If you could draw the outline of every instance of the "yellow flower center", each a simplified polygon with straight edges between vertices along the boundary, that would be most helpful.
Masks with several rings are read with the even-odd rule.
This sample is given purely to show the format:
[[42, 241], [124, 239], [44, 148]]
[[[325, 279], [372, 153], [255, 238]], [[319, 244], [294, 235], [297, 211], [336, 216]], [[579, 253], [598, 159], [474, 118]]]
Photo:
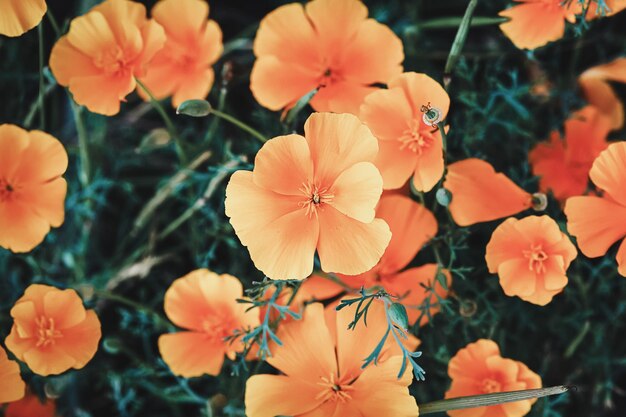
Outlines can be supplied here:
[[332, 202], [334, 198], [334, 195], [328, 187], [321, 187], [315, 184], [307, 183], [303, 183], [301, 188], [299, 190], [305, 195], [305, 200], [300, 202], [299, 206], [305, 209], [306, 215], [311, 218], [313, 214], [317, 215], [317, 209], [322, 208], [324, 204], [328, 204]]
[[36, 347], [47, 347], [55, 344], [57, 339], [62, 338], [63, 334], [55, 328], [55, 322], [53, 318], [47, 318], [42, 316], [36, 319], [38, 341], [37, 339]]
[[432, 144], [434, 140], [433, 135], [428, 131], [424, 131], [421, 121], [417, 119], [413, 119], [408, 128], [403, 131], [402, 136], [398, 139], [400, 143], [400, 149], [403, 150], [407, 149], [419, 155], [426, 151]]
[[524, 257], [528, 259], [529, 270], [538, 273], [543, 273], [546, 269], [544, 263], [548, 258], [548, 256], [545, 251], [543, 251], [541, 244], [532, 244], [529, 250], [524, 250], [523, 253]]
[[100, 68], [108, 75], [124, 75], [130, 71], [130, 64], [127, 59], [125, 52], [119, 47], [117, 47], [103, 51], [94, 60], [94, 65], [99, 68]]
[[321, 400], [324, 402], [329, 401], [335, 401], [346, 402], [352, 399], [350, 393], [354, 388], [350, 384], [346, 384], [339, 380], [337, 378], [332, 372], [328, 378], [322, 377], [320, 382], [316, 383], [323, 388], [314, 399]]
[[15, 190], [14, 186], [11, 185], [7, 180], [0, 178], [0, 202], [4, 202], [10, 200], [12, 197]]
[[487, 378], [482, 381], [482, 392], [486, 394], [501, 392], [501, 386], [500, 382], [490, 378]]

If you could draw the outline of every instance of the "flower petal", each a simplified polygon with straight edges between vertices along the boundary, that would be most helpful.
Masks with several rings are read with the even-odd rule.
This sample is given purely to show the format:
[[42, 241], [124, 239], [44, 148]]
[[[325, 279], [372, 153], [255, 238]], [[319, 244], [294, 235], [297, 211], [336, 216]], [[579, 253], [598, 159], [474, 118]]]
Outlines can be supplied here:
[[396, 141], [401, 138], [413, 119], [413, 110], [409, 101], [402, 88], [395, 87], [387, 89], [377, 89], [366, 97], [360, 109], [360, 119], [368, 126], [379, 141]]
[[379, 141], [379, 151], [374, 163], [379, 168], [383, 181], [385, 190], [401, 188], [407, 181], [415, 171], [418, 158], [416, 154], [408, 150], [401, 149], [400, 143], [395, 141]]
[[93, 358], [97, 351], [101, 337], [101, 325], [96, 313], [92, 310], [87, 310], [85, 320], [73, 327], [62, 331], [64, 337], [59, 340], [58, 345], [67, 354], [73, 358], [75, 362], [72, 366], [75, 369], [82, 369]]
[[510, 20], [500, 25], [500, 28], [504, 33], [514, 44], [518, 49], [535, 49], [563, 37], [565, 29], [565, 20], [567, 13], [566, 9], [556, 2], [545, 2], [527, 2], [510, 8], [499, 13], [500, 16], [509, 18]]
[[4, 403], [16, 401], [24, 397], [26, 386], [20, 375], [20, 368], [17, 362], [10, 361], [4, 349], [0, 346], [0, 403]]
[[309, 103], [317, 112], [349, 113], [358, 116], [360, 107], [367, 96], [378, 89], [377, 87], [372, 87], [348, 80], [340, 80], [321, 87]]
[[618, 142], [611, 145], [604, 151], [600, 155], [594, 162], [590, 172], [590, 177], [596, 186], [607, 193], [617, 202], [623, 206], [626, 206], [626, 142]]
[[46, 293], [43, 299], [44, 311], [44, 317], [53, 319], [55, 324], [55, 328], [62, 330], [73, 327], [85, 321], [87, 314], [82, 301], [74, 289], [68, 289], [66, 290], [53, 291]]
[[16, 37], [37, 26], [41, 21], [47, 10], [47, 6], [45, 0], [7, 0], [0, 3], [0, 34], [11, 37]]
[[206, 334], [193, 332], [178, 332], [180, 333], [165, 334], [160, 336], [158, 342], [159, 350], [162, 357], [165, 362], [174, 374], [186, 378], [196, 377], [206, 374], [216, 376], [220, 374], [224, 359], [225, 343], [209, 339]]
[[298, 378], [273, 375], [252, 375], [246, 383], [245, 402], [245, 412], [248, 417], [274, 417], [280, 415], [295, 415], [300, 416], [320, 406], [323, 400], [315, 397], [322, 391], [320, 386]]
[[347, 216], [365, 223], [373, 221], [375, 217], [375, 208], [379, 201], [382, 191], [383, 180], [377, 168], [370, 162], [359, 162], [341, 173], [333, 184], [332, 188], [334, 197], [330, 204], [336, 209]]
[[422, 106], [426, 106], [430, 104], [431, 108], [435, 108], [441, 112], [440, 120], [445, 120], [450, 107], [450, 98], [442, 85], [427, 75], [422, 73], [406, 72], [389, 82], [389, 88], [401, 88], [409, 102], [413, 112], [413, 117], [417, 116], [422, 117]]

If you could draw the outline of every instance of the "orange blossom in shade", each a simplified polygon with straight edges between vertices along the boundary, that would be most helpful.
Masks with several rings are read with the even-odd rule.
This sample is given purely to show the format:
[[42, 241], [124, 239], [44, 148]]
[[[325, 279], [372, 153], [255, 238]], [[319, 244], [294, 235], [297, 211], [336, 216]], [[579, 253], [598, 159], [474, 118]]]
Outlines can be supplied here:
[[589, 171], [595, 158], [608, 146], [606, 139], [610, 130], [610, 121], [594, 107], [588, 106], [576, 113], [565, 122], [565, 135], [563, 139], [558, 131], [552, 131], [549, 142], [543, 142], [535, 146], [529, 154], [529, 161], [532, 167], [533, 174], [540, 177], [539, 185], [540, 191], [546, 193], [551, 190], [557, 200], [564, 202], [568, 197], [584, 194], [587, 188]]
[[367, 96], [361, 108], [360, 117], [379, 140], [379, 152], [375, 162], [382, 175], [385, 189], [396, 189], [402, 187], [412, 176], [414, 187], [419, 191], [428, 192], [435, 186], [444, 173], [444, 162], [441, 135], [436, 124], [446, 118], [450, 103], [449, 96], [440, 84], [425, 74], [411, 72], [402, 74], [389, 82], [389, 88], [378, 90]]
[[371, 353], [387, 330], [387, 323], [384, 318], [376, 319], [368, 317], [368, 327], [359, 322], [354, 331], [346, 329], [354, 317], [354, 311], [341, 310], [335, 314], [327, 314], [327, 322], [322, 304], [316, 303], [305, 308], [302, 320], [290, 322], [280, 327], [277, 334], [283, 346], [272, 345], [273, 355], [267, 359], [268, 363], [278, 369], [283, 375], [254, 375], [247, 382], [245, 398], [246, 415], [250, 417], [273, 417], [279, 415], [304, 416], [352, 416], [375, 417], [383, 416], [406, 417], [419, 415], [415, 399], [407, 391], [412, 379], [412, 373], [408, 371], [398, 378], [402, 357], [393, 355], [400, 351], [387, 346], [377, 365], [370, 365], [362, 370], [363, 359]]
[[587, 101], [605, 115], [610, 118], [612, 130], [618, 130], [622, 128], [624, 124], [624, 107], [621, 101], [617, 96], [609, 82], [615, 82], [626, 83], [626, 57], [615, 59], [615, 60], [609, 63], [590, 68], [580, 75], [578, 81], [583, 94]]
[[[567, 200], [564, 211], [567, 217], [567, 226], [569, 233], [577, 238], [577, 244], [584, 255], [594, 258], [605, 255], [609, 247], [626, 236], [626, 142], [619, 142], [610, 145], [595, 161], [590, 171], [590, 177], [597, 188], [603, 191], [603, 196], [590, 196], [572, 197]], [[622, 241], [617, 252], [618, 271], [622, 276], [626, 276], [626, 241]]]
[[147, 19], [145, 6], [136, 2], [125, 0], [107, 0], [93, 8], [85, 15], [75, 18], [71, 23], [68, 34], [60, 38], [51, 51], [50, 67], [59, 84], [69, 88], [76, 102], [87, 107], [90, 111], [108, 116], [117, 114], [120, 109], [120, 102], [136, 88], [135, 77], [139, 78], [143, 77], [150, 61], [165, 43], [165, 34], [163, 28], [154, 21]]
[[378, 150], [377, 141], [368, 128], [351, 114], [314, 113], [304, 124], [305, 137], [295, 134], [277, 137], [268, 141], [256, 155], [254, 171], [237, 171], [232, 176], [226, 190], [226, 213], [239, 239], [247, 247], [257, 268], [273, 279], [304, 279], [313, 272], [314, 254], [317, 249], [323, 271], [356, 275], [371, 269], [380, 259], [390, 240], [391, 233], [385, 221], [375, 218], [375, 209], [382, 192], [382, 179], [378, 170], [372, 163]]
[[60, 374], [70, 369], [81, 369], [95, 356], [101, 336], [101, 324], [94, 310], [86, 310], [78, 294], [72, 289], [61, 290], [47, 285], [32, 284], [26, 290], [24, 295], [15, 303], [10, 313], [14, 321], [11, 331], [5, 342], [8, 349], [20, 360], [26, 363], [34, 373], [44, 376]]
[[[523, 363], [502, 357], [497, 344], [491, 340], [481, 339], [460, 350], [449, 362], [448, 373], [452, 381], [450, 389], [446, 393], [444, 397], [448, 398], [541, 388], [542, 384], [540, 376], [533, 372]], [[521, 417], [528, 413], [536, 399], [532, 399], [485, 407], [480, 407], [462, 410], [448, 411], [450, 417]]]
[[513, 215], [532, 207], [533, 196], [522, 189], [502, 173], [496, 173], [493, 167], [488, 162], [474, 158], [469, 158], [449, 165], [444, 186], [452, 194], [452, 199], [449, 205], [450, 212], [455, 222], [460, 226], [468, 226], [476, 223], [485, 222]]
[[9, 359], [4, 349], [0, 345], [0, 404], [19, 400], [25, 396], [25, 384], [20, 375], [20, 368], [16, 361], [9, 360]]
[[47, 10], [47, 6], [45, 0], [4, 0], [0, 2], [0, 35], [12, 37], [17, 37], [37, 26], [41, 21]]
[[268, 109], [277, 110], [292, 106], [299, 98], [316, 88], [320, 89], [309, 103], [317, 111], [348, 112], [356, 115], [365, 96], [375, 90], [374, 84], [386, 82], [402, 72], [402, 63], [404, 56], [402, 42], [388, 27], [368, 17], [367, 7], [360, 0], [313, 0], [305, 5], [294, 3], [282, 6], [270, 13], [262, 20], [254, 42], [254, 52], [257, 58], [251, 74], [251, 89], [258, 102]]
[[245, 350], [240, 338], [235, 340], [226, 340], [238, 330], [245, 330], [259, 325], [258, 311], [254, 310], [246, 312], [248, 305], [236, 302], [243, 297], [243, 287], [238, 279], [230, 275], [218, 275], [206, 269], [200, 269], [174, 281], [165, 294], [164, 305], [165, 313], [172, 322], [186, 331], [161, 335], [158, 344], [161, 355], [174, 374], [189, 378], [207, 374], [216, 376], [220, 373], [224, 360], [224, 355], [234, 360], [236, 353]]
[[500, 12], [499, 15], [511, 19], [501, 24], [500, 28], [504, 33], [514, 44], [518, 49], [533, 49], [543, 46], [564, 36], [566, 20], [574, 24], [576, 20], [576, 14], [580, 14], [582, 9], [577, 0], [566, 3], [562, 0], [516, 0], [519, 4]]
[[577, 257], [577, 251], [567, 235], [560, 230], [558, 225], [552, 218], [545, 216], [529, 216], [522, 219], [510, 218], [501, 223], [495, 230], [486, 248], [486, 261], [490, 272], [498, 274], [501, 286], [507, 296], [517, 296], [524, 300], [537, 305], [547, 305], [555, 295], [563, 291], [568, 282], [566, 271], [570, 264]]
[[[221, 29], [215, 21], [208, 19], [209, 11], [209, 6], [205, 0], [161, 0], [154, 7], [151, 14], [154, 20], [164, 27], [167, 38], [164, 48], [157, 52], [149, 66], [149, 70], [141, 80], [155, 97], [159, 99], [173, 95], [172, 103], [176, 108], [185, 101], [192, 99], [204, 99], [209, 93], [214, 81], [214, 73], [212, 66], [219, 58], [223, 49]], [[147, 94], [139, 88], [139, 93], [143, 98], [148, 98]]]
[[57, 139], [41, 131], [27, 131], [13, 125], [0, 125], [0, 246], [15, 252], [28, 252], [41, 243], [52, 227], [58, 227], [63, 224], [65, 215], [64, 206], [68, 183], [61, 177], [68, 167], [68, 156], [63, 146]]
[[5, 410], [4, 417], [54, 417], [56, 412], [56, 406], [54, 401], [48, 399], [45, 403], [42, 403], [38, 397], [32, 393], [28, 392], [24, 398], [18, 401], [10, 403]]

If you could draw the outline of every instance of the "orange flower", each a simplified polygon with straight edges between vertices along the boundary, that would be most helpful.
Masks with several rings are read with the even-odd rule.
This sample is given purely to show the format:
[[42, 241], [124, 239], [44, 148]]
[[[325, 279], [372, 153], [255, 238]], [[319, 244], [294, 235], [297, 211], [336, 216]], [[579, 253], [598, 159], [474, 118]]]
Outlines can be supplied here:
[[52, 227], [60, 227], [64, 221], [64, 203], [68, 184], [61, 176], [68, 167], [68, 156], [62, 144], [55, 138], [41, 131], [26, 131], [14, 125], [0, 125], [0, 246], [15, 252], [28, 252], [42, 242]]
[[[619, 142], [610, 145], [595, 161], [590, 171], [590, 178], [596, 186], [605, 192], [601, 197], [595, 196], [572, 197], [567, 200], [564, 210], [568, 220], [567, 227], [569, 232], [577, 238], [578, 247], [586, 256], [594, 258], [605, 255], [609, 247], [626, 236], [626, 142]], [[626, 276], [626, 241], [622, 241], [617, 252], [618, 271], [622, 276]]]
[[200, 269], [174, 281], [165, 294], [164, 305], [165, 313], [172, 322], [187, 331], [161, 335], [158, 342], [160, 353], [174, 374], [189, 378], [207, 374], [216, 376], [220, 373], [225, 355], [232, 359], [245, 349], [240, 338], [231, 341], [225, 339], [236, 331], [259, 326], [258, 311], [246, 311], [249, 305], [239, 303], [235, 300], [243, 298], [243, 287], [238, 279], [230, 275], [218, 275], [206, 269]]
[[607, 8], [599, 9], [597, 0], [592, 0], [588, 5], [588, 10], [586, 16], [586, 20], [592, 20], [599, 17], [608, 17], [616, 14], [620, 12], [626, 8], [626, 0], [603, 0]]
[[531, 303], [544, 306], [549, 303], [555, 295], [563, 291], [568, 282], [566, 271], [570, 264], [577, 257], [577, 250], [565, 233], [561, 232], [557, 223], [549, 217], [545, 216], [529, 216], [520, 220], [513, 218], [507, 219], [496, 228], [486, 248], [486, 261], [490, 272], [498, 274], [501, 286], [507, 296], [518, 296], [522, 299]]
[[587, 187], [589, 171], [595, 158], [608, 146], [606, 139], [610, 130], [609, 120], [600, 113], [593, 107], [587, 106], [565, 122], [565, 136], [563, 140], [558, 131], [551, 132], [550, 142], [543, 142], [537, 145], [529, 154], [529, 161], [532, 167], [533, 174], [540, 177], [539, 187], [542, 192], [551, 191], [558, 200], [564, 202], [568, 197], [584, 194]]
[[17, 363], [9, 359], [4, 349], [0, 346], [0, 404], [3, 403], [16, 401], [21, 399], [25, 394], [25, 384], [20, 375], [20, 368]]
[[348, 323], [354, 318], [354, 310], [347, 308], [329, 316], [326, 322], [323, 305], [316, 303], [305, 308], [302, 320], [290, 322], [278, 329], [278, 336], [284, 345], [271, 347], [273, 355], [266, 360], [285, 375], [254, 375], [247, 382], [245, 398], [246, 415], [250, 417], [273, 417], [278, 415], [307, 416], [351, 416], [376, 417], [381, 416], [414, 417], [418, 415], [418, 408], [415, 400], [407, 391], [412, 379], [411, 371], [406, 371], [401, 378], [397, 377], [402, 359], [391, 346], [386, 347], [377, 365], [371, 365], [362, 370], [362, 360], [373, 351], [387, 329], [387, 323], [384, 318], [374, 319], [378, 313], [383, 313], [381, 303], [372, 304], [372, 316], [368, 316], [368, 326], [359, 323], [354, 331], [347, 330]]
[[626, 83], [626, 58], [619, 58], [609, 63], [590, 68], [580, 75], [578, 81], [583, 94], [587, 101], [605, 115], [610, 118], [612, 130], [618, 130], [622, 128], [624, 124], [624, 108], [622, 103], [615, 93], [609, 82], [615, 82]]
[[[481, 339], [476, 342], [469, 344], [458, 352], [449, 362], [448, 373], [452, 381], [451, 387], [445, 394], [445, 398], [453, 398], [463, 396], [477, 395], [520, 390], [541, 388], [542, 384], [541, 378], [524, 364], [517, 361], [501, 357], [498, 345], [491, 340]], [[464, 410], [447, 411], [451, 417], [521, 417], [529, 412], [536, 399], [533, 399], [485, 407], [480, 407]]]
[[68, 34], [60, 38], [51, 51], [50, 67], [59, 84], [68, 87], [76, 102], [87, 107], [90, 111], [110, 116], [118, 113], [120, 109], [120, 102], [136, 88], [135, 77], [140, 78], [144, 76], [147, 65], [165, 43], [165, 36], [163, 28], [155, 22], [147, 19], [145, 6], [139, 3], [125, 0], [107, 0], [93, 8], [88, 13], [73, 20]]
[[256, 267], [273, 279], [304, 279], [312, 273], [315, 250], [319, 255], [322, 270], [355, 275], [369, 270], [378, 262], [389, 242], [391, 234], [384, 220], [375, 219], [375, 208], [382, 192], [382, 177], [372, 162], [378, 150], [377, 141], [368, 129], [354, 116], [347, 114], [315, 113], [305, 123], [305, 137], [295, 134], [277, 137], [268, 141], [257, 154], [254, 171], [237, 171], [231, 178], [226, 190], [226, 213], [239, 239], [249, 250]]
[[56, 413], [56, 406], [54, 401], [48, 400], [43, 404], [37, 396], [29, 392], [24, 398], [19, 401], [9, 404], [5, 411], [4, 417], [54, 417]]
[[550, 42], [557, 40], [563, 37], [565, 29], [565, 20], [575, 24], [577, 14], [582, 10], [577, 0], [566, 3], [561, 0], [515, 0], [521, 3], [499, 13], [499, 15], [511, 19], [507, 22], [503, 23], [499, 26], [503, 32], [514, 44], [518, 49], [534, 49], [545, 45]]
[[14, 320], [13, 327], [5, 342], [7, 347], [20, 360], [26, 363], [34, 373], [44, 376], [60, 374], [70, 369], [81, 369], [95, 356], [101, 336], [101, 328], [99, 319], [93, 310], [85, 310], [82, 301], [73, 289], [62, 290], [46, 285], [33, 284], [26, 289], [25, 293], [15, 304], [10, 313]]
[[262, 20], [254, 43], [254, 52], [257, 58], [251, 74], [251, 90], [259, 103], [272, 110], [279, 110], [291, 106], [309, 91], [319, 87], [320, 91], [314, 96], [310, 103], [315, 110], [357, 114], [365, 96], [376, 89], [373, 84], [386, 82], [403, 71], [401, 64], [404, 58], [402, 42], [388, 27], [368, 18], [368, 9], [360, 0], [314, 0], [304, 5], [294, 3], [282, 6], [269, 14]]
[[444, 173], [444, 163], [441, 136], [436, 124], [446, 118], [450, 103], [449, 97], [441, 85], [427, 75], [410, 72], [402, 74], [389, 82], [389, 89], [376, 91], [367, 96], [361, 108], [361, 118], [379, 140], [379, 152], [375, 162], [383, 177], [385, 190], [401, 188], [412, 175], [413, 184], [417, 190], [427, 192], [435, 186]]
[[452, 193], [452, 200], [449, 206], [450, 212], [455, 222], [461, 226], [467, 226], [477, 223], [489, 221], [513, 215], [532, 207], [532, 196], [519, 187], [502, 173], [496, 173], [493, 167], [485, 161], [474, 158], [469, 158], [449, 165], [444, 187]]
[[[159, 99], [173, 95], [172, 104], [176, 108], [185, 101], [193, 99], [204, 99], [210, 92], [214, 79], [214, 73], [212, 66], [219, 58], [223, 50], [221, 29], [215, 21], [208, 19], [209, 11], [209, 5], [203, 0], [160, 0], [152, 10], [152, 15], [155, 21], [164, 27], [167, 38], [164, 48], [157, 52], [150, 64], [149, 70], [141, 80], [155, 97]], [[147, 94], [140, 88], [139, 93], [144, 99], [148, 98]]]
[[47, 6], [45, 0], [3, 0], [0, 4], [0, 34], [12, 37], [17, 37], [37, 26], [41, 21], [47, 10]]

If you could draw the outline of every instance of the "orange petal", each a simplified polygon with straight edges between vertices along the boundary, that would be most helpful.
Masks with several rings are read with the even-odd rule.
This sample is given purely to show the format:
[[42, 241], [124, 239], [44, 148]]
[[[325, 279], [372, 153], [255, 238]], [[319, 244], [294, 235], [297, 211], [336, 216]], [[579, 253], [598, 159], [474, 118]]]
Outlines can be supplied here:
[[389, 82], [389, 88], [401, 88], [409, 102], [413, 111], [413, 115], [422, 118], [423, 114], [421, 108], [430, 104], [431, 108], [435, 108], [441, 112], [441, 120], [445, 120], [450, 107], [450, 99], [444, 88], [436, 81], [427, 75], [422, 73], [408, 72], [402, 74], [396, 78]]
[[41, 21], [47, 10], [47, 6], [45, 0], [8, 0], [0, 3], [0, 34], [11, 37], [16, 37], [37, 26]]
[[309, 104], [318, 112], [349, 113], [355, 115], [359, 114], [360, 107], [368, 95], [377, 90], [377, 87], [368, 86], [352, 81], [347, 80], [343, 81], [338, 81], [322, 87], [319, 90], [311, 100]]
[[589, 174], [591, 179], [597, 187], [603, 190], [607, 193], [617, 202], [623, 206], [626, 206], [626, 142], [618, 142], [609, 146], [594, 162]]
[[[124, 77], [111, 77], [104, 75], [72, 78], [69, 85], [69, 89], [73, 96], [74, 100], [78, 103], [83, 105], [93, 112], [109, 116], [119, 113], [120, 107], [120, 101], [124, 101], [126, 96], [134, 90], [136, 85], [135, 80], [132, 76]], [[107, 86], [106, 90], [101, 89], [103, 85]]]
[[210, 68], [190, 74], [185, 74], [186, 76], [178, 87], [172, 98], [172, 105], [177, 108], [179, 106], [185, 101], [195, 99], [203, 99], [208, 96], [214, 81], [214, 72], [212, 68]]
[[43, 417], [55, 417], [56, 413], [56, 406], [54, 400], [48, 399], [43, 403], [40, 401], [39, 397], [31, 393], [27, 393], [25, 397], [19, 401], [10, 403], [6, 408], [4, 414], [5, 417], [28, 417], [32, 416]]
[[415, 171], [418, 158], [415, 153], [404, 149], [395, 141], [379, 141], [379, 152], [374, 163], [379, 168], [383, 181], [385, 190], [396, 189], [401, 188], [407, 181]]
[[490, 273], [496, 273], [501, 264], [510, 260], [518, 258], [523, 254], [523, 251], [528, 249], [529, 245], [525, 235], [521, 229], [517, 227], [519, 220], [514, 218], [509, 218], [502, 222], [493, 232], [491, 238], [486, 247], [486, 254], [485, 258]]
[[373, 221], [375, 217], [375, 208], [381, 196], [383, 183], [380, 173], [376, 167], [370, 162], [359, 162], [341, 173], [333, 184], [333, 200], [329, 204], [342, 213], [351, 218], [366, 223]]
[[280, 194], [304, 197], [301, 190], [303, 186], [311, 182], [313, 175], [313, 165], [308, 144], [305, 138], [299, 135], [293, 134], [289, 135], [276, 137], [266, 142], [256, 155], [253, 177], [253, 182], [260, 187], [273, 191]]
[[22, 149], [18, 159], [18, 163], [9, 180], [14, 180], [20, 184], [41, 183], [50, 181], [62, 175], [66, 170], [68, 166], [68, 156], [66, 150], [59, 140], [44, 132], [34, 130], [27, 133], [29, 138], [27, 147], [23, 148], [17, 144], [18, 149]]
[[62, 36], [54, 45], [51, 52], [49, 64], [53, 74], [59, 84], [66, 87], [69, 86], [71, 78], [76, 77], [86, 77], [99, 75], [101, 70], [95, 66], [91, 57], [75, 47], [70, 41], [68, 36]]
[[320, 386], [299, 378], [273, 375], [254, 375], [246, 382], [245, 403], [247, 417], [274, 417], [280, 415], [295, 415], [300, 416], [320, 406], [324, 399], [315, 399], [322, 390]]
[[22, 160], [21, 156], [24, 150], [30, 146], [30, 139], [29, 132], [17, 126], [8, 124], [0, 124], [0, 175], [5, 179], [13, 178], [15, 172], [18, 168]]
[[366, 97], [360, 109], [360, 118], [371, 130], [374, 135], [381, 141], [396, 141], [402, 136], [409, 126], [413, 116], [413, 110], [410, 102], [405, 94], [403, 88], [377, 89]]
[[75, 369], [82, 369], [93, 358], [97, 351], [101, 337], [101, 325], [96, 313], [92, 310], [86, 311], [86, 318], [79, 324], [71, 328], [63, 330], [63, 337], [60, 341], [59, 345], [64, 351], [67, 354], [73, 358], [75, 362], [71, 367]]
[[583, 95], [589, 104], [599, 109], [610, 121], [611, 130], [619, 130], [624, 124], [624, 108], [621, 101], [614, 91], [611, 85], [605, 79], [586, 76], [584, 72], [579, 78], [579, 84], [582, 90]]
[[565, 21], [567, 14], [566, 8], [556, 1], [544, 1], [540, 2], [530, 2], [521, 4], [500, 12], [499, 15], [510, 19], [511, 20], [500, 25], [500, 28], [504, 33], [514, 44], [518, 49], [535, 49], [545, 45], [550, 42], [555, 41], [563, 37], [565, 28]]
[[388, 225], [382, 219], [376, 219], [367, 224], [351, 218], [330, 207], [319, 213], [319, 224], [320, 230], [319, 234], [318, 251], [322, 270], [326, 272], [335, 272], [350, 275], [357, 275], [367, 271], [377, 264], [389, 243], [391, 235]]
[[67, 193], [67, 182], [62, 178], [58, 178], [50, 182], [43, 184], [34, 185], [24, 189], [19, 192], [19, 197], [22, 203], [27, 206], [39, 217], [47, 221], [53, 227], [59, 227], [64, 223], [65, 215], [65, 200]]
[[48, 292], [43, 298], [44, 316], [50, 318], [54, 319], [56, 329], [62, 330], [74, 327], [85, 321], [87, 314], [82, 301], [74, 289], [67, 289]]
[[432, 144], [418, 157], [414, 174], [412, 179], [414, 187], [419, 191], [424, 192], [429, 192], [437, 184], [444, 174], [444, 164], [441, 134], [437, 131], [433, 136]]
[[377, 140], [366, 126], [355, 116], [348, 114], [314, 113], [307, 120], [304, 127], [306, 138], [308, 142], [314, 164], [315, 180], [324, 185], [331, 185], [341, 173], [358, 162], [373, 162], [378, 150]]
[[178, 333], [160, 335], [158, 342], [159, 350], [162, 357], [165, 362], [174, 374], [180, 376], [187, 378], [196, 377], [206, 374], [216, 376], [220, 373], [224, 359], [225, 344], [208, 339], [204, 333], [188, 332], [180, 332]]
[[200, 0], [163, 0], [155, 4], [151, 11], [152, 16], [156, 22], [163, 26], [167, 33], [168, 38], [173, 38], [181, 42], [187, 42], [197, 38], [198, 34], [202, 32], [209, 16], [209, 4]]
[[20, 375], [20, 370], [19, 366], [16, 362], [9, 360], [4, 348], [0, 347], [0, 403], [13, 402], [21, 399], [25, 394], [25, 384]]
[[512, 258], [500, 264], [497, 271], [501, 287], [506, 295], [511, 296], [520, 296], [520, 298], [532, 295], [536, 290], [536, 275], [534, 271], [529, 268], [528, 260], [521, 258]]
[[[93, 11], [73, 19], [70, 24], [70, 29], [66, 37], [68, 42], [81, 53], [95, 59], [103, 51], [113, 49], [116, 44], [116, 39], [112, 29], [104, 14]], [[103, 5], [114, 2], [106, 2], [101, 5]]]
[[296, 299], [302, 302], [313, 300], [326, 300], [334, 297], [340, 294], [344, 291], [344, 288], [331, 280], [314, 273], [303, 282], [297, 294]]
[[338, 59], [346, 48], [353, 40], [360, 28], [367, 18], [368, 12], [367, 8], [362, 2], [353, 0], [315, 0], [306, 4], [305, 9], [307, 15], [317, 34], [317, 41], [320, 45], [322, 51], [333, 58]]
[[606, 139], [611, 129], [609, 120], [595, 108], [591, 106], [587, 106], [576, 113], [565, 122], [566, 160], [572, 165], [581, 167], [584, 171], [588, 170], [596, 157], [607, 147]]
[[[486, 339], [481, 339], [477, 341], [469, 344], [464, 348], [458, 351], [454, 357], [449, 361], [448, 372], [449, 376], [454, 380], [466, 378], [479, 379], [486, 371], [486, 367], [485, 360], [490, 357], [500, 355], [500, 351], [498, 345], [493, 341]], [[465, 395], [471, 395], [470, 393]]]
[[15, 201], [10, 204], [0, 204], [0, 246], [17, 253], [29, 252], [42, 242], [50, 230], [50, 223], [33, 212], [32, 208], [18, 201]]
[[452, 200], [449, 206], [452, 217], [459, 226], [468, 226], [476, 223], [485, 222], [513, 215], [530, 208], [531, 204], [531, 195], [519, 187], [502, 173], [496, 173], [493, 167], [488, 163], [480, 159], [470, 158], [449, 165], [444, 187], [452, 193]]

